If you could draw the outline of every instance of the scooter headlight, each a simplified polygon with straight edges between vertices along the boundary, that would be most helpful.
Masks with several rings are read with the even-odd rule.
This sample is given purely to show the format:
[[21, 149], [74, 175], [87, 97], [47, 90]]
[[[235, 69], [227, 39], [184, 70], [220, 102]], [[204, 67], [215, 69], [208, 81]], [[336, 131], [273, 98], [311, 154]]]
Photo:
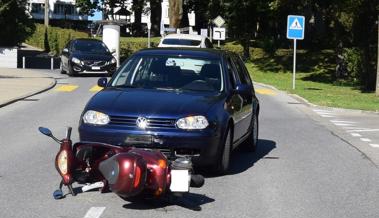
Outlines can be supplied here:
[[64, 150], [60, 152], [57, 159], [57, 165], [59, 170], [63, 175], [67, 174], [68, 168], [68, 155], [66, 151]]
[[209, 124], [207, 120], [204, 116], [191, 116], [183, 118], [182, 118], [177, 121], [176, 123], [177, 127], [181, 129], [191, 130], [195, 130], [205, 129]]
[[84, 123], [92, 124], [97, 125], [105, 125], [109, 123], [110, 121], [110, 120], [109, 116], [103, 113], [97, 111], [89, 110], [83, 115], [83, 119]]

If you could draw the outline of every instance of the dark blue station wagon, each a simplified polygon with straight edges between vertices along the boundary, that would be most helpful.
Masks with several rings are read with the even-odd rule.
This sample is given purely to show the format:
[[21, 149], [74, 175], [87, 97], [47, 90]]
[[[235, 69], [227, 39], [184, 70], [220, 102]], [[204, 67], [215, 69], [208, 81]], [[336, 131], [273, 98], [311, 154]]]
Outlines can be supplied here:
[[226, 173], [229, 166], [231, 150], [242, 144], [251, 151], [255, 151], [258, 140], [258, 124], [259, 102], [256, 97], [252, 81], [244, 64], [238, 55], [224, 51], [211, 49], [157, 48], [143, 50], [136, 53], [123, 63], [109, 82], [104, 78], [99, 78], [98, 85], [105, 88], [90, 99], [81, 116], [79, 129], [80, 141], [97, 141], [122, 146], [132, 146], [175, 151], [177, 155], [191, 155], [195, 165], [202, 166], [212, 166], [217, 173]]

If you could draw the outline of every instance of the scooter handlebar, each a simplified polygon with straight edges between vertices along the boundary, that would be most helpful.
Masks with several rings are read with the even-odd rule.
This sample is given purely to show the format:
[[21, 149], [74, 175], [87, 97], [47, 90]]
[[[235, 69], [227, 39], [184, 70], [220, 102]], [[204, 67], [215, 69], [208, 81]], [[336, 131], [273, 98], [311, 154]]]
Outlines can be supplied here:
[[66, 132], [66, 139], [70, 139], [71, 137], [72, 127], [67, 127]]

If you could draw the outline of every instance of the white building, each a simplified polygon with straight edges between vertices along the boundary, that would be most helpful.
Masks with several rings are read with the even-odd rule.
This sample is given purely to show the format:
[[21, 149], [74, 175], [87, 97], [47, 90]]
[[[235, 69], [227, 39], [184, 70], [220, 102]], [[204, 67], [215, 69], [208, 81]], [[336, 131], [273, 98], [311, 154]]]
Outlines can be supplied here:
[[[76, 0], [49, 0], [49, 18], [51, 19], [66, 20], [88, 20], [88, 16], [80, 15], [79, 13], [79, 9], [75, 6]], [[33, 19], [44, 19], [44, 12], [45, 0], [28, 0], [28, 10]]]

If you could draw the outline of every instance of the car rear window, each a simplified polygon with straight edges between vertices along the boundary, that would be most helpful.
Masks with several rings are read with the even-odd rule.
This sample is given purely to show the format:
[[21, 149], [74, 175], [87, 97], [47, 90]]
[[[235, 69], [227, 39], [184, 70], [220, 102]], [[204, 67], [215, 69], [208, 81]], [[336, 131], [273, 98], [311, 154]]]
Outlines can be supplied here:
[[164, 39], [162, 43], [162, 44], [169, 45], [176, 45], [193, 46], [199, 46], [201, 42], [202, 41], [197, 40], [183, 39]]
[[209, 59], [189, 57], [153, 56], [144, 56], [136, 57], [129, 59], [127, 63], [123, 65], [114, 79], [111, 84], [111, 86], [118, 87], [130, 87], [150, 89], [157, 89], [181, 91], [216, 92], [221, 92], [223, 89], [223, 77], [220, 59]]

